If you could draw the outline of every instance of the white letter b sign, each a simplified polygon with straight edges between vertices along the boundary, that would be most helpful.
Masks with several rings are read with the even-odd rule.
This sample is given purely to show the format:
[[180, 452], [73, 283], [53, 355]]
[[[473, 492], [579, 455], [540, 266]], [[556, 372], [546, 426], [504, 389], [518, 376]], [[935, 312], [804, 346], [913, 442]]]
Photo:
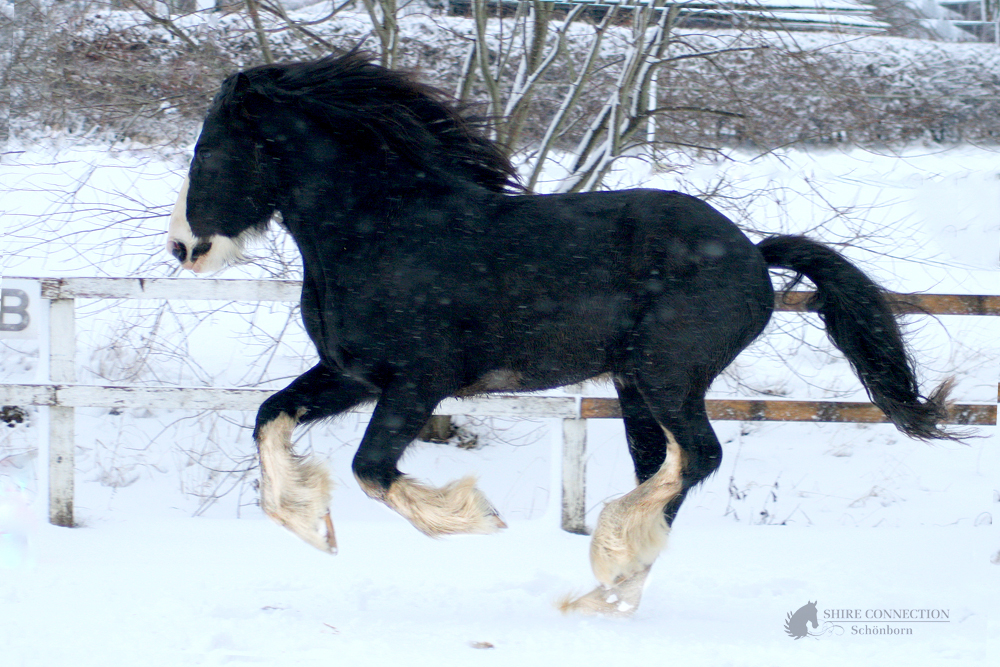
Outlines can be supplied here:
[[38, 334], [38, 314], [40, 298], [39, 282], [27, 280], [3, 279], [0, 291], [0, 338], [36, 338]]

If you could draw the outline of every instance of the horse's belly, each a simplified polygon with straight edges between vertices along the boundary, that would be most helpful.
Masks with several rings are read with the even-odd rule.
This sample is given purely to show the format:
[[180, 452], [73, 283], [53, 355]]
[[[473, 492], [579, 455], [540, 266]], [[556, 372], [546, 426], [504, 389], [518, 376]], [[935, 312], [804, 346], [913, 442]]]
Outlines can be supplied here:
[[476, 381], [457, 392], [456, 396], [465, 397], [491, 393], [540, 391], [576, 383], [586, 380], [601, 374], [601, 372], [588, 373], [573, 369], [563, 371], [540, 374], [523, 373], [509, 369], [491, 370], [481, 376]]
[[580, 382], [612, 370], [614, 353], [614, 346], [609, 336], [574, 336], [565, 329], [561, 332], [548, 332], [544, 335], [517, 336], [506, 340], [500, 349], [489, 350], [484, 359], [479, 360], [485, 368], [472, 382], [460, 391], [461, 396], [494, 392], [515, 392], [538, 391]]
[[490, 370], [484, 374], [471, 384], [458, 391], [458, 396], [468, 396], [494, 392], [509, 392], [524, 391], [524, 374], [508, 369]]

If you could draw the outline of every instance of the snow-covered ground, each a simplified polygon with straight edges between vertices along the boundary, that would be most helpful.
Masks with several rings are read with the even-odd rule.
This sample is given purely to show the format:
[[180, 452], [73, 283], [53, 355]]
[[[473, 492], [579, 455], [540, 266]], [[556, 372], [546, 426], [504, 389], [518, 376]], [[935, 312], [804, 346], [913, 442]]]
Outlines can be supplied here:
[[[419, 444], [402, 468], [438, 484], [473, 470], [511, 528], [499, 535], [430, 540], [357, 490], [348, 465], [366, 421], [357, 415], [304, 432], [298, 445], [328, 459], [338, 483], [333, 510], [341, 551], [337, 557], [325, 556], [263, 519], [255, 504], [248, 415], [82, 409], [78, 411], [77, 529], [46, 525], [45, 410], [31, 413], [28, 425], [0, 429], [0, 522], [0, 666], [251, 664], [273, 665], [476, 664], [512, 665], [666, 663], [717, 665], [988, 665], [1000, 641], [1000, 535], [992, 518], [1000, 512], [1000, 438], [995, 427], [980, 428], [967, 444], [911, 443], [887, 426], [718, 422], [726, 456], [719, 472], [687, 500], [634, 619], [623, 621], [560, 616], [551, 604], [562, 595], [590, 589], [587, 539], [558, 530], [558, 423], [465, 420], [484, 446], [468, 452], [452, 446]], [[732, 155], [733, 160], [664, 172], [626, 164], [614, 186], [647, 185], [699, 192], [724, 184], [714, 201], [751, 230], [806, 232], [836, 243], [859, 237], [846, 252], [894, 290], [1000, 294], [1000, 182], [996, 149], [957, 147], [882, 155], [864, 151]], [[56, 149], [29, 146], [0, 163], [4, 275], [168, 275], [175, 269], [159, 249], [184, 159], [139, 148], [110, 151], [66, 143]], [[278, 386], [310, 364], [310, 352], [287, 306], [217, 308], [199, 325], [210, 305], [173, 304], [151, 313], [133, 304], [79, 303], [78, 373], [82, 381]], [[860, 389], [843, 362], [829, 355], [815, 321], [786, 313], [713, 389], [715, 395], [861, 399]], [[928, 385], [955, 373], [958, 401], [996, 401], [1000, 329], [996, 317], [911, 318], [915, 349]], [[620, 423], [593, 420], [588, 433], [588, 521], [592, 525], [602, 502], [631, 488], [631, 472]], [[0, 382], [43, 381], [46, 367], [34, 342], [0, 341]], [[824, 612], [848, 610], [946, 609], [947, 623], [825, 623]], [[793, 640], [784, 631], [786, 616], [812, 600], [820, 609], [820, 637]], [[912, 628], [912, 635], [855, 635], [852, 626]], [[166, 343], [137, 355], [154, 329]], [[268, 271], [244, 266], [223, 277], [268, 275]], [[279, 346], [266, 342], [290, 325]]]
[[[650, 578], [641, 610], [629, 621], [559, 615], [550, 603], [560, 595], [587, 586], [586, 538], [562, 533], [549, 521], [514, 522], [503, 535], [429, 540], [401, 522], [340, 521], [337, 529], [343, 552], [331, 559], [264, 521], [147, 519], [122, 521], [76, 530], [43, 527], [36, 536], [36, 565], [5, 575], [0, 586], [0, 648], [4, 666], [209, 665], [567, 665], [685, 664], [702, 665], [991, 665], [996, 658], [997, 624], [996, 569], [983, 555], [997, 545], [994, 532], [958, 526], [893, 529], [752, 527], [736, 525], [680, 526]], [[911, 635], [860, 635], [851, 630], [865, 623], [843, 623], [838, 631], [822, 620], [824, 610], [941, 609], [948, 613], [947, 623], [869, 623], [870, 628], [912, 628]], [[787, 613], [816, 600], [824, 636], [793, 641], [783, 630]]]

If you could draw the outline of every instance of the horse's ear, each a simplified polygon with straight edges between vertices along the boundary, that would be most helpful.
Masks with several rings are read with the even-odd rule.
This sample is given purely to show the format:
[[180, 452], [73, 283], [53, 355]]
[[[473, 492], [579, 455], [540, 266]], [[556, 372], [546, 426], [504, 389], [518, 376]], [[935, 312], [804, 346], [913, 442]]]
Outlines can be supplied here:
[[259, 92], [258, 87], [253, 85], [249, 76], [242, 71], [233, 76], [231, 99], [240, 116], [246, 119], [259, 119], [264, 113], [264, 108], [268, 101], [267, 97]]
[[250, 90], [251, 86], [250, 78], [243, 72], [238, 72], [233, 87], [233, 93], [238, 96], [243, 96]]

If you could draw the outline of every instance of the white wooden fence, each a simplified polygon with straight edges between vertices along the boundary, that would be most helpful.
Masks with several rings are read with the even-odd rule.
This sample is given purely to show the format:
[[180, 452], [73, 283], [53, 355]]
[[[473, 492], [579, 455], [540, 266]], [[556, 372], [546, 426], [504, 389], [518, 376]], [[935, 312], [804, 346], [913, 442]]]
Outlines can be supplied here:
[[[75, 359], [75, 298], [255, 301], [299, 301], [301, 283], [294, 281], [139, 279], [125, 278], [20, 278], [12, 280], [38, 282], [42, 299], [49, 303], [49, 382], [44, 384], [0, 384], [0, 405], [25, 405], [46, 406], [50, 409], [49, 454], [49, 522], [61, 526], [73, 526], [74, 469], [74, 409], [80, 407], [255, 411], [273, 389], [235, 388], [102, 386], [76, 384]], [[585, 533], [586, 419], [621, 417], [616, 399], [567, 396], [495, 395], [483, 398], [445, 400], [434, 414], [560, 419], [562, 423], [562, 527], [569, 532]], [[709, 417], [718, 420], [744, 420], [882, 422], [886, 420], [879, 410], [866, 403], [772, 400], [709, 400]], [[928, 295], [907, 298], [915, 310], [939, 314], [1000, 315], [1000, 297], [949, 295]], [[950, 423], [996, 425], [997, 405], [963, 404], [952, 406]], [[801, 310], [808, 293], [797, 292], [779, 295], [775, 305], [782, 310]], [[362, 408], [356, 412], [370, 412], [371, 407]]]

